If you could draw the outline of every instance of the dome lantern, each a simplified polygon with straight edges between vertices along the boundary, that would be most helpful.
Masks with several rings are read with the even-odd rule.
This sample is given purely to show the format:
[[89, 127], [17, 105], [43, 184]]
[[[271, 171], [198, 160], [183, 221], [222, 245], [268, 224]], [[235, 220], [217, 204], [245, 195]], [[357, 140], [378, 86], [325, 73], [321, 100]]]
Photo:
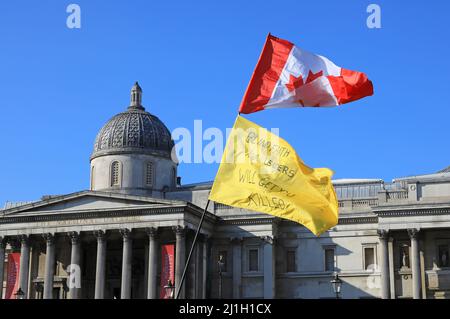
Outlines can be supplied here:
[[130, 103], [130, 104], [129, 108], [134, 109], [146, 110], [145, 109], [141, 104], [142, 102], [142, 90], [137, 81], [136, 81], [134, 85], [131, 90]]

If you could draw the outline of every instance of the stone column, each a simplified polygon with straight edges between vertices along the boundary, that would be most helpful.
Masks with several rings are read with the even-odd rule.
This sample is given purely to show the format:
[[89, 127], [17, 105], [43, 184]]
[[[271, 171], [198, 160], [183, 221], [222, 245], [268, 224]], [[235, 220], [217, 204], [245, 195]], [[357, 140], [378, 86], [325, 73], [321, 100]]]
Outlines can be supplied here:
[[97, 248], [96, 267], [95, 290], [95, 294], [94, 299], [104, 299], [105, 286], [106, 254], [107, 244], [105, 236], [105, 232], [101, 230], [93, 232], [97, 239]]
[[263, 266], [264, 278], [264, 299], [271, 299], [275, 298], [275, 279], [274, 246], [274, 238], [271, 236], [264, 236], [262, 238], [264, 242], [263, 256], [264, 260]]
[[19, 235], [19, 239], [21, 247], [20, 264], [19, 273], [19, 288], [25, 293], [24, 298], [27, 299], [28, 297], [28, 287], [29, 275], [30, 253], [30, 244], [28, 235]]
[[389, 259], [389, 251], [388, 249], [389, 233], [387, 230], [383, 230], [379, 229], [378, 233], [380, 244], [380, 261], [381, 283], [381, 299], [390, 299], [390, 282]]
[[46, 250], [45, 267], [44, 282], [44, 286], [43, 299], [53, 299], [53, 288], [55, 269], [55, 240], [54, 235], [50, 233], [43, 234], [43, 236], [46, 241]]
[[157, 251], [158, 247], [157, 236], [157, 228], [147, 228], [146, 231], [149, 239], [148, 252], [148, 268], [147, 297], [149, 299], [157, 299]]
[[233, 289], [233, 299], [237, 299], [241, 298], [241, 291], [242, 269], [242, 238], [231, 238], [232, 246], [232, 253], [233, 267], [232, 271]]
[[186, 231], [185, 227], [177, 226], [173, 228], [175, 232], [176, 236], [176, 244], [175, 267], [175, 298], [178, 291], [180, 291], [179, 298], [184, 300], [185, 296], [185, 290], [186, 282], [180, 288], [180, 284], [185, 265], [186, 259]]
[[408, 233], [410, 237], [411, 241], [411, 267], [412, 271], [413, 289], [413, 299], [421, 299], [421, 280], [420, 259], [420, 255], [418, 241], [419, 229], [408, 229]]
[[132, 275], [132, 244], [131, 231], [128, 229], [121, 229], [120, 232], [123, 238], [123, 248], [122, 267], [121, 290], [121, 299], [131, 299]]
[[396, 295], [395, 283], [394, 258], [394, 237], [393, 239], [391, 235], [388, 242], [389, 263], [389, 267], [390, 291], [390, 297], [391, 299], [395, 299]]
[[81, 299], [81, 284], [82, 280], [81, 265], [81, 253], [80, 232], [69, 232], [68, 235], [70, 237], [71, 245], [71, 258], [70, 275], [69, 279], [70, 281], [69, 285], [70, 293], [70, 299]]
[[208, 236], [204, 234], [202, 242], [202, 299], [206, 299], [207, 297], [207, 288], [208, 260]]
[[4, 271], [5, 254], [6, 242], [7, 242], [5, 238], [1, 236], [0, 237], [0, 287], [0, 300], [3, 299], [3, 283], [4, 277], [3, 279]]

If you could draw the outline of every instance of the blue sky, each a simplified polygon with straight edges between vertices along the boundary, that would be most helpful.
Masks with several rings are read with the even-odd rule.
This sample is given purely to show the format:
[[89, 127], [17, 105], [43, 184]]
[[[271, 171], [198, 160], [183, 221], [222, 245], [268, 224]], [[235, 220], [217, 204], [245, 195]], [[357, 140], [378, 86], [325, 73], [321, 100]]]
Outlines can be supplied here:
[[[291, 41], [306, 50], [326, 56], [339, 66], [367, 73], [375, 87], [375, 96], [337, 108], [317, 109], [287, 109], [269, 110], [245, 117], [263, 126], [280, 128], [280, 135], [291, 143], [305, 162], [314, 167], [329, 167], [336, 172], [335, 178], [382, 178], [388, 181], [396, 177], [434, 172], [450, 165], [449, 129], [450, 53], [448, 17], [450, 13], [450, 1], [338, 1], [326, 0], [304, 1], [136, 1], [60, 1], [1, 1], [0, 6], [0, 135], [2, 139], [0, 162], [0, 206], [6, 201], [36, 200], [45, 194], [64, 194], [89, 188], [89, 158], [97, 132], [109, 118], [125, 109], [129, 101], [129, 90], [137, 79], [144, 90], [144, 104], [148, 110], [162, 119], [171, 130], [180, 127], [193, 128], [194, 119], [202, 119], [204, 127], [230, 128], [268, 32]], [[179, 171], [184, 183], [213, 180], [217, 169], [217, 164], [181, 164]], [[78, 30], [66, 28], [66, 8], [72, 2], [81, 6], [82, 27]], [[368, 29], [366, 8], [371, 3], [380, 4], [382, 11], [382, 29]]]

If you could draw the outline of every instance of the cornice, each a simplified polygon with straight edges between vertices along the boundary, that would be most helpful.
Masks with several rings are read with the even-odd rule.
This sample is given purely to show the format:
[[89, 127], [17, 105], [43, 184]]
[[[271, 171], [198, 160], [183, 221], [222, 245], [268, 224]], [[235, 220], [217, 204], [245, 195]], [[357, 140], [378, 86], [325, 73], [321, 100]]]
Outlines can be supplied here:
[[[23, 223], [54, 221], [88, 219], [138, 216], [177, 214], [187, 212], [192, 214], [199, 218], [201, 217], [201, 211], [193, 205], [179, 205], [181, 206], [169, 207], [165, 207], [130, 209], [84, 211], [57, 213], [41, 213], [32, 215], [16, 216], [8, 216], [0, 217], [0, 224]], [[207, 212], [206, 219], [211, 222], [215, 221], [216, 217]]]
[[421, 216], [433, 216], [446, 215], [450, 215], [450, 207], [429, 207], [427, 208], [403, 208], [399, 209], [379, 210], [374, 211], [375, 214], [380, 217], [398, 217]]

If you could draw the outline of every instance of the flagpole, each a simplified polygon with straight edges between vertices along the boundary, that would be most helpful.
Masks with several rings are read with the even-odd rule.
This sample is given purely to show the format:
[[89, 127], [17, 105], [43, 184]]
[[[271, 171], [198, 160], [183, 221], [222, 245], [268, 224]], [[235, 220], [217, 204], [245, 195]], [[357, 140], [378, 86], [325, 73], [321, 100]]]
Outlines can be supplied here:
[[192, 245], [186, 262], [180, 282], [176, 288], [176, 294], [175, 299], [178, 299], [179, 297], [180, 292], [184, 282], [188, 267], [189, 267], [190, 260], [192, 256], [197, 240], [199, 234], [209, 205], [210, 201], [209, 198], [202, 214]]

